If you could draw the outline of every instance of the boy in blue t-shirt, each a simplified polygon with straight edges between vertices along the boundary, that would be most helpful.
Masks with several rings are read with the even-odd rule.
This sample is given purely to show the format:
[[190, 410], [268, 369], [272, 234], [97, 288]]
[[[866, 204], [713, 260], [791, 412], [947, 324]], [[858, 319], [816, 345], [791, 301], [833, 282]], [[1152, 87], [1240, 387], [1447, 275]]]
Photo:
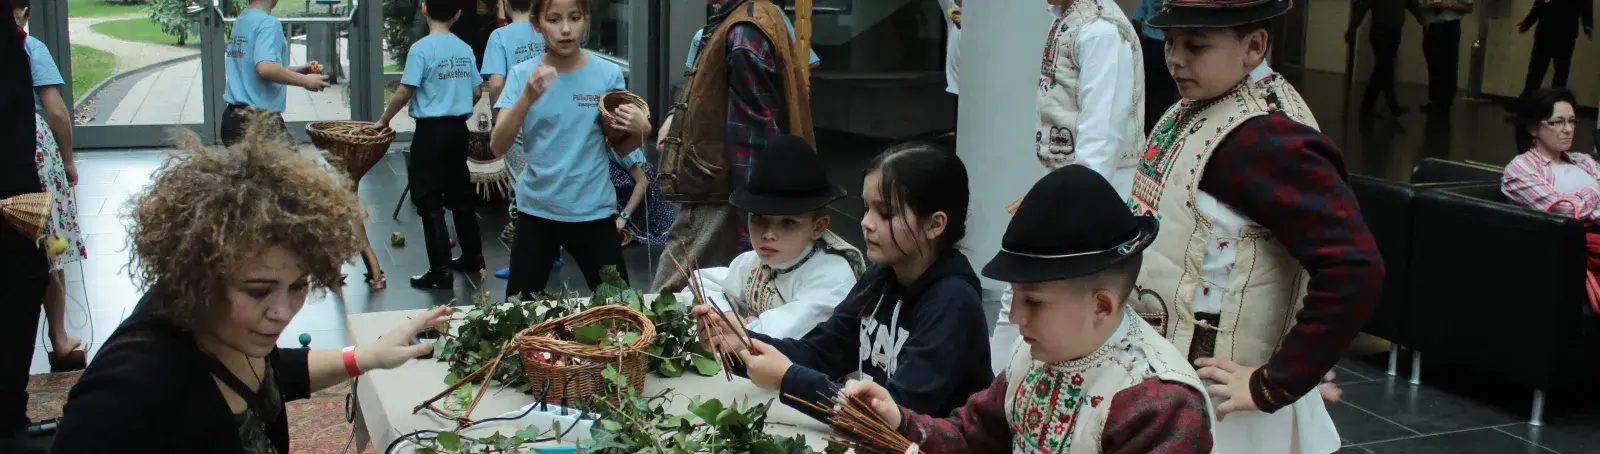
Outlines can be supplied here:
[[[410, 157], [408, 177], [412, 200], [422, 219], [430, 271], [410, 279], [415, 288], [450, 289], [454, 281], [449, 269], [478, 273], [485, 264], [466, 162], [469, 133], [466, 122], [480, 93], [477, 88], [482, 82], [473, 50], [469, 45], [450, 32], [451, 25], [460, 18], [462, 6], [460, 0], [425, 0], [421, 5], [431, 33], [411, 46], [399, 87], [376, 125], [385, 129], [403, 105], [409, 104], [409, 112], [416, 122]], [[458, 243], [462, 249], [462, 256], [450, 260], [449, 233], [442, 214], [447, 207], [453, 215]]]
[[[533, 0], [505, 0], [504, 5], [511, 22], [495, 30], [490, 34], [482, 65], [481, 73], [488, 82], [487, 90], [491, 100], [498, 100], [505, 85], [510, 68], [522, 62], [540, 57], [545, 51], [544, 36], [538, 32], [530, 21]], [[511, 199], [515, 199], [515, 181], [525, 164], [519, 155], [515, 154], [505, 160], [511, 179]], [[508, 237], [513, 230], [518, 212], [514, 204], [508, 204], [508, 213], [512, 221], [505, 228], [501, 239]], [[521, 135], [514, 140], [513, 149], [521, 149]], [[504, 269], [495, 276], [502, 276], [509, 269]]]
[[268, 12], [277, 4], [277, 0], [252, 0], [235, 21], [227, 46], [225, 65], [226, 86], [223, 100], [229, 105], [224, 112], [221, 131], [224, 144], [230, 145], [239, 141], [244, 135], [246, 121], [252, 112], [269, 111], [276, 117], [279, 128], [287, 133], [281, 115], [285, 108], [286, 86], [298, 86], [313, 92], [320, 91], [329, 86], [328, 76], [315, 73], [320, 66], [315, 62], [293, 67], [287, 66], [288, 49], [282, 23]]

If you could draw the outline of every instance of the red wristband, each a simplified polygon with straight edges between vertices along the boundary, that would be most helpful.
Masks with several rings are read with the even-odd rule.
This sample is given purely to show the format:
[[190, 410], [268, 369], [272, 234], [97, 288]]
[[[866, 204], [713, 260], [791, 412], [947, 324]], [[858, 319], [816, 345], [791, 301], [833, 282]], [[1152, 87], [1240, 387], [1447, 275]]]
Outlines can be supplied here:
[[352, 377], [356, 377], [362, 374], [356, 361], [355, 350], [354, 346], [343, 348], [342, 355], [343, 361], [348, 374]]

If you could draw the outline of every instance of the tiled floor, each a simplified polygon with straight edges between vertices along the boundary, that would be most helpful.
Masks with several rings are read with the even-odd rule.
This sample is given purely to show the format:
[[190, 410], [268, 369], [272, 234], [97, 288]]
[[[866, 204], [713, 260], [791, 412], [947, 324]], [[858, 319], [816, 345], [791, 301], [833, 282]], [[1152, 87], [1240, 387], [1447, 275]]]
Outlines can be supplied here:
[[[1417, 453], [1600, 453], [1600, 405], [1587, 397], [1594, 392], [1553, 395], [1544, 428], [1526, 425], [1531, 390], [1498, 387], [1474, 380], [1471, 375], [1425, 366], [1425, 385], [1413, 386], [1404, 381], [1409, 368], [1401, 367], [1399, 379], [1384, 374], [1381, 355], [1377, 358], [1347, 358], [1337, 370], [1346, 401], [1330, 408], [1346, 446], [1341, 452], [1366, 454]], [[1399, 119], [1363, 121], [1345, 112], [1342, 82], [1325, 74], [1304, 76], [1299, 86], [1317, 113], [1323, 130], [1343, 146], [1350, 172], [1403, 180], [1416, 160], [1429, 156], [1503, 163], [1511, 157], [1511, 129], [1500, 107], [1458, 104], [1452, 119], [1412, 113]], [[95, 342], [90, 358], [140, 296], [126, 271], [125, 227], [117, 215], [164, 161], [165, 151], [86, 151], [78, 154], [80, 218], [91, 258], [67, 269], [69, 330]], [[345, 314], [426, 307], [466, 298], [480, 283], [459, 274], [455, 292], [413, 290], [405, 280], [426, 268], [418, 220], [409, 206], [402, 208], [397, 219], [390, 217], [406, 181], [403, 155], [392, 152], [363, 179], [360, 194], [370, 211], [367, 228], [389, 281], [388, 289], [373, 291], [360, 282], [364, 269], [358, 261], [347, 265], [348, 286], [342, 294], [316, 295], [295, 319], [282, 343], [291, 347], [299, 333], [311, 334], [313, 347], [338, 347], [345, 344]], [[859, 181], [860, 171], [884, 142], [823, 134], [821, 149], [831, 177], [840, 182]], [[491, 269], [508, 264], [508, 248], [496, 238], [506, 219], [503, 208], [486, 207], [479, 211]], [[859, 244], [860, 185], [845, 184], [853, 196], [834, 204], [836, 232]], [[625, 252], [633, 285], [646, 286], [657, 252], [636, 245]], [[550, 286], [554, 290], [564, 280], [583, 288], [581, 275], [570, 266], [560, 270]], [[411, 241], [407, 247], [390, 247], [387, 239], [391, 232], [403, 232]], [[35, 373], [49, 370], [42, 345], [33, 357]], [[1591, 118], [1580, 129], [1579, 148], [1588, 149]], [[493, 293], [503, 289], [503, 282], [490, 277], [486, 284]]]

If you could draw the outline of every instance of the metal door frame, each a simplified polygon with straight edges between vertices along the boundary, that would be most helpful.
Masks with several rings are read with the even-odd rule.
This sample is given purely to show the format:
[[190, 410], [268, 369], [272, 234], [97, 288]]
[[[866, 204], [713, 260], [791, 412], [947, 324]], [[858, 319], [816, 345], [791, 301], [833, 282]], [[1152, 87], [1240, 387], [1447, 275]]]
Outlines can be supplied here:
[[[200, 135], [201, 139], [210, 142], [217, 138], [216, 128], [203, 122], [186, 124], [117, 125], [73, 125], [73, 147], [75, 151], [102, 148], [142, 148], [170, 146], [172, 128], [188, 128]], [[30, 30], [50, 51], [65, 82], [62, 93], [69, 108], [76, 101], [73, 95], [71, 57], [67, 2], [61, 1], [30, 2], [33, 14], [30, 20]], [[200, 22], [201, 49], [202, 61], [209, 55], [221, 55], [220, 23], [207, 15]], [[215, 107], [210, 101], [214, 91], [220, 100], [222, 85], [211, 76], [222, 77], [220, 72], [212, 73], [210, 67], [202, 62], [202, 92], [206, 99], [203, 118], [212, 118]]]
[[[158, 148], [171, 146], [172, 128], [185, 128], [196, 132], [206, 143], [216, 143], [220, 137], [221, 117], [225, 104], [222, 99], [226, 84], [223, 57], [226, 49], [224, 27], [234, 19], [223, 17], [219, 0], [200, 5], [197, 37], [201, 37], [201, 78], [203, 101], [203, 120], [199, 123], [132, 125], [77, 125], [73, 127], [74, 150], [114, 148]], [[378, 7], [362, 7], [361, 0], [352, 0], [349, 18], [280, 18], [284, 24], [350, 23], [348, 47], [351, 120], [375, 121], [383, 109], [382, 9]], [[73, 105], [71, 55], [67, 4], [62, 1], [31, 2], [30, 30], [50, 50], [65, 82], [62, 92], [68, 106]], [[290, 133], [305, 141], [305, 121], [289, 122]]]

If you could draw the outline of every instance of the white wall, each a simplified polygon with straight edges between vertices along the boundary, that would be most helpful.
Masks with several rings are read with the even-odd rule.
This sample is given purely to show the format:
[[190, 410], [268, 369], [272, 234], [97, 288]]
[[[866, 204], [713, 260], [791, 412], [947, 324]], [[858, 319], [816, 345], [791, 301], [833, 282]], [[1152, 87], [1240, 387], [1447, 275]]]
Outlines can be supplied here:
[[[981, 268], [998, 250], [1001, 237], [1010, 218], [1004, 207], [1025, 193], [1045, 172], [1034, 156], [1035, 94], [1050, 17], [1042, 0], [1007, 0], [1000, 1], [966, 2], [961, 47], [960, 103], [958, 110], [958, 154], [967, 166], [972, 193], [966, 245], [975, 268]], [[1002, 289], [999, 283], [984, 278], [985, 290]]]

